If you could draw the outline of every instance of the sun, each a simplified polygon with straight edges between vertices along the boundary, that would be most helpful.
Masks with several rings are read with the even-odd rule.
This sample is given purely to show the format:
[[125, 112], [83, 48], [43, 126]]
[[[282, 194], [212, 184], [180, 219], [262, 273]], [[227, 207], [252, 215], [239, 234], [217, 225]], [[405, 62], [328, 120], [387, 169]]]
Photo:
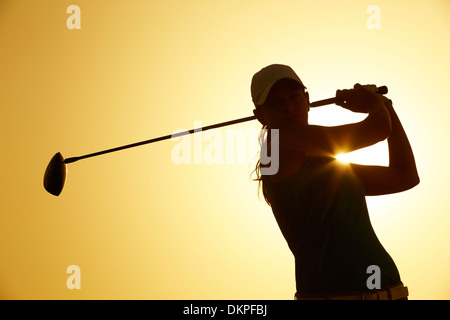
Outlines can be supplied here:
[[[354, 113], [334, 105], [330, 105], [311, 109], [308, 116], [309, 120], [309, 124], [325, 126], [336, 126], [364, 121], [368, 114]], [[335, 157], [340, 161], [346, 163], [354, 163], [366, 165], [373, 165], [388, 166], [389, 162], [387, 140], [384, 140], [373, 145], [344, 154], [340, 154]]]
[[383, 141], [378, 143], [371, 146], [354, 151], [349, 153], [336, 155], [336, 157], [339, 161], [347, 163], [355, 163], [365, 165], [373, 165], [388, 166], [389, 162], [387, 142]]

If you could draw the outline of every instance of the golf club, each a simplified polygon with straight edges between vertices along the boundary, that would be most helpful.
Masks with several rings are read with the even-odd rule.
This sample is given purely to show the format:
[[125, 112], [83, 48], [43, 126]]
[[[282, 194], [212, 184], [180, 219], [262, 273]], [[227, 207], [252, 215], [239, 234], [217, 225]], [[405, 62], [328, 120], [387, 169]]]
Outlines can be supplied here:
[[[231, 125], [256, 119], [255, 115], [247, 117], [220, 123], [200, 128], [193, 129], [177, 133], [126, 145], [89, 154], [65, 159], [60, 152], [56, 153], [49, 162], [44, 175], [44, 188], [51, 194], [57, 196], [61, 193], [65, 183], [67, 171], [66, 164], [72, 163], [76, 161], [101, 155], [126, 149], [165, 140], [172, 138], [194, 133]], [[316, 107], [331, 104], [338, 102], [338, 99], [335, 97], [314, 102], [309, 105], [312, 107]], [[385, 94], [389, 91], [385, 85], [377, 88], [376, 93]]]

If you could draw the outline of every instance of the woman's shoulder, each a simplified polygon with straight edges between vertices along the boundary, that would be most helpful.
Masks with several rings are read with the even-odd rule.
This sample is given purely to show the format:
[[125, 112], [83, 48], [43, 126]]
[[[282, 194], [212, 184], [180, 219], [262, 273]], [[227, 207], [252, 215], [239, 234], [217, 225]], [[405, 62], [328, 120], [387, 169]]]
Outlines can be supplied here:
[[311, 154], [303, 153], [304, 154], [289, 155], [289, 154], [283, 157], [280, 157], [280, 162], [279, 169], [276, 174], [267, 176], [271, 183], [279, 183], [286, 180], [290, 179], [292, 177], [306, 166], [311, 168], [312, 171], [319, 168], [323, 169], [325, 168], [346, 167], [344, 163], [342, 163], [333, 157], [323, 156]]

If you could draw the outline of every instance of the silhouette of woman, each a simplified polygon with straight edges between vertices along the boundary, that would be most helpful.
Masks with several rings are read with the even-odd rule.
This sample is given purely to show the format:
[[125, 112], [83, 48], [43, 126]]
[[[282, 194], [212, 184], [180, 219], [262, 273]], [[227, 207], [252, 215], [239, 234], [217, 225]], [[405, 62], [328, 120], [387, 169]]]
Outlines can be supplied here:
[[[375, 86], [363, 86], [356, 84], [352, 90], [337, 90], [336, 95], [340, 100], [338, 105], [354, 112], [367, 113], [367, 117], [361, 122], [332, 127], [308, 125], [309, 96], [301, 80], [288, 65], [270, 65], [253, 76], [251, 87], [252, 99], [255, 105], [254, 114], [266, 130], [262, 143], [269, 151], [273, 147], [279, 147], [279, 168], [276, 174], [263, 175], [264, 166], [259, 160], [255, 170], [266, 201], [270, 205], [282, 233], [295, 258], [296, 299], [348, 299], [361, 300], [365, 299], [390, 300], [407, 299], [408, 291], [401, 281], [396, 265], [378, 239], [371, 225], [364, 196], [389, 194], [407, 190], [417, 185], [419, 180], [414, 158], [408, 139], [389, 99], [370, 90]], [[334, 156], [372, 145], [387, 138], [389, 153], [389, 167], [341, 163]], [[272, 146], [271, 138], [273, 129], [278, 129], [278, 146]], [[373, 275], [371, 270], [378, 270]]]

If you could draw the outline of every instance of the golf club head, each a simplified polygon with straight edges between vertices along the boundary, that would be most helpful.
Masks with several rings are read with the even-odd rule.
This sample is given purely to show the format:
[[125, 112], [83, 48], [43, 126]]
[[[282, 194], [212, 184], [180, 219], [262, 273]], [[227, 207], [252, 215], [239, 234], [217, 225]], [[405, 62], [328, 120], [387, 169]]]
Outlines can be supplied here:
[[66, 164], [64, 163], [64, 159], [62, 155], [58, 152], [53, 156], [48, 165], [45, 172], [44, 179], [44, 187], [51, 195], [59, 196], [64, 186], [65, 181], [66, 177]]

